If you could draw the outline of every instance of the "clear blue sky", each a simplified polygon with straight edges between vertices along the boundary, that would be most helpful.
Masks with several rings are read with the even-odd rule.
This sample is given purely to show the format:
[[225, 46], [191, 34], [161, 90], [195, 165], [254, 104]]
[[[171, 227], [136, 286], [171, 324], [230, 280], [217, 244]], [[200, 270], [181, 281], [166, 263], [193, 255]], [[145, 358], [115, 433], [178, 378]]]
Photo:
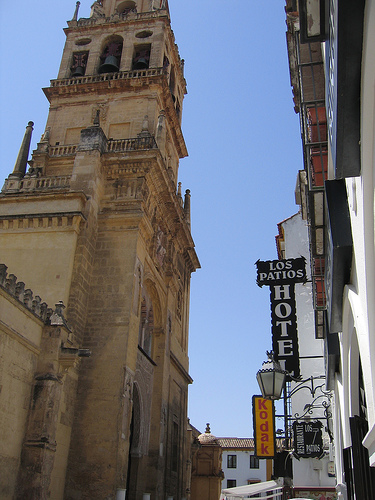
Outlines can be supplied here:
[[[303, 167], [298, 114], [294, 113], [287, 58], [284, 0], [256, 2], [250, 0], [222, 1], [204, 0], [193, 2], [169, 0], [173, 27], [180, 54], [185, 61], [185, 72], [188, 88], [183, 111], [183, 130], [189, 154], [179, 165], [183, 190], [190, 189], [192, 197], [192, 231], [202, 268], [192, 275], [190, 318], [190, 373], [194, 381], [189, 393], [189, 416], [193, 425], [204, 431], [206, 422], [210, 422], [212, 432], [218, 436], [252, 437], [251, 396], [259, 393], [255, 375], [271, 346], [269, 289], [256, 286], [255, 261], [276, 258], [275, 238], [278, 222], [297, 212], [294, 195], [297, 171]], [[0, 72], [1, 122], [0, 137], [0, 184], [12, 171], [28, 120], [35, 121], [32, 146], [33, 150], [44, 131], [48, 110], [48, 103], [42, 91], [57, 74], [65, 38], [63, 29], [75, 10], [75, 0], [22, 0], [11, 2], [2, 0], [0, 4], [0, 46], [2, 57]], [[89, 17], [92, 0], [81, 0], [80, 17]]]

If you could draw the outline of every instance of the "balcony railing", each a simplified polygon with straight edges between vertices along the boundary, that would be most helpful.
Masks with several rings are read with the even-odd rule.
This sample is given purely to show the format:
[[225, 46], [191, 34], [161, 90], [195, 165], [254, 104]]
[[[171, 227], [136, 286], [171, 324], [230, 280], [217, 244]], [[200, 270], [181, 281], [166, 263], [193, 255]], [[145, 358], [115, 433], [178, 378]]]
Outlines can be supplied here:
[[69, 189], [70, 185], [70, 176], [62, 176], [40, 177], [32, 177], [26, 176], [22, 179], [18, 179], [8, 178], [5, 182], [3, 189], [4, 193], [22, 192], [43, 191], [47, 191]]
[[[23, 179], [9, 177], [5, 182], [2, 192], [19, 192], [42, 191], [47, 191], [59, 189], [69, 189], [70, 185], [70, 176], [59, 176], [37, 177], [41, 174], [42, 170], [39, 166], [37, 169], [30, 169], [27, 175]], [[133, 151], [145, 151], [158, 148], [155, 138], [151, 134], [139, 137], [126, 139], [112, 140], [108, 140], [106, 150], [107, 153], [113, 153]], [[57, 146], [50, 146], [48, 150], [49, 157], [58, 157], [75, 156], [78, 146], [76, 145], [61, 145]]]
[[141, 150], [156, 149], [157, 145], [154, 136], [149, 136], [141, 137], [125, 139], [115, 140], [109, 140], [107, 144], [107, 152], [115, 152], [132, 151]]
[[66, 156], [75, 155], [77, 147], [77, 145], [68, 145], [64, 146], [50, 146], [49, 149], [49, 155], [50, 157], [61, 156]]
[[[107, 145], [106, 152], [119, 152], [143, 150], [157, 149], [157, 144], [154, 136], [148, 136], [124, 139], [112, 140], [113, 139], [108, 140]], [[50, 157], [74, 156], [77, 151], [78, 145], [73, 145], [49, 146], [48, 151]]]
[[[160, 9], [156, 11], [144, 12], [139, 13], [133, 10], [125, 14], [117, 15], [113, 15], [107, 19], [106, 17], [106, 22], [112, 23], [121, 21], [129, 19], [130, 20], [142, 20], [156, 18], [161, 15], [167, 15], [167, 9]], [[84, 26], [92, 26], [96, 24], [103, 24], [103, 18], [99, 17], [91, 17], [89, 18], [80, 18], [77, 22], [77, 26], [81, 27]], [[68, 21], [68, 25], [72, 25], [72, 21]]]
[[[157, 144], [153, 135], [142, 137], [136, 137], [128, 139], [115, 139], [117, 140], [110, 139], [107, 143], [106, 153], [120, 153], [123, 151], [144, 151], [150, 149], [157, 149]], [[49, 146], [48, 152], [50, 157], [67, 156], [73, 156], [77, 153], [78, 144], [69, 144], [65, 146]]]
[[325, 106], [321, 104], [315, 103], [304, 106], [304, 114], [306, 122], [305, 129], [306, 133], [305, 142], [306, 157], [308, 162], [310, 183], [311, 188], [317, 188], [322, 189], [324, 186], [324, 182], [327, 178], [328, 164], [327, 120]]
[[313, 288], [314, 308], [317, 310], [326, 308], [326, 302], [325, 279], [325, 257], [313, 257]]
[[149, 68], [147, 69], [143, 69], [128, 71], [123, 71], [112, 73], [107, 73], [78, 77], [64, 78], [66, 79], [51, 80], [51, 87], [64, 87], [66, 86], [101, 82], [113, 80], [124, 80], [140, 78], [162, 76], [165, 72], [165, 68]]

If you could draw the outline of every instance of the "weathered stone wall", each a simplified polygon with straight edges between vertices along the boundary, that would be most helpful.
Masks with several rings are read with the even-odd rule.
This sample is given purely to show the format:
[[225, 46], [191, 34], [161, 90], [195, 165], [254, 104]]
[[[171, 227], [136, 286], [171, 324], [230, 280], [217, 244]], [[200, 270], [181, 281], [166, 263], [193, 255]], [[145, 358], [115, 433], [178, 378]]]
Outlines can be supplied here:
[[0, 398], [0, 433], [2, 437], [0, 441], [0, 498], [7, 500], [13, 499], [20, 459], [32, 389], [34, 374], [36, 367], [43, 327], [43, 323], [28, 309], [0, 286], [0, 383], [1, 387]]
[[0, 443], [0, 460], [2, 473], [0, 477], [0, 496], [3, 500], [18, 498], [49, 498], [50, 492], [55, 488], [54, 483], [60, 483], [54, 496], [56, 500], [62, 498], [66, 464], [66, 449], [69, 445], [76, 388], [79, 349], [72, 347], [68, 326], [62, 315], [63, 303], [57, 304], [55, 313], [37, 296], [13, 275], [8, 275], [6, 265], [0, 264], [0, 374], [1, 385], [0, 402], [0, 431], [3, 437]]
[[[141, 500], [143, 493], [150, 492], [155, 500], [163, 500], [168, 494], [178, 500], [185, 496], [187, 487], [186, 464], [189, 452], [186, 443], [187, 389], [190, 382], [187, 349], [190, 275], [199, 265], [190, 231], [190, 194], [186, 194], [184, 204], [177, 180], [179, 158], [188, 155], [180, 126], [180, 112], [186, 87], [181, 63], [169, 22], [168, 10], [158, 2], [142, 2], [143, 10], [123, 15], [114, 9], [123, 3], [109, 1], [102, 5], [95, 1], [91, 18], [68, 21], [67, 38], [58, 78], [44, 91], [51, 105], [46, 130], [34, 153], [31, 168], [7, 179], [0, 200], [0, 241], [11, 269], [51, 303], [61, 300], [68, 304], [66, 313], [71, 329], [64, 323], [43, 323], [28, 388], [30, 396], [29, 413], [20, 424], [24, 442], [19, 479], [18, 498], [91, 499], [115, 499], [117, 490], [128, 489], [129, 500]], [[124, 38], [119, 73], [98, 74], [101, 54], [107, 42]], [[137, 45], [151, 44], [150, 68], [140, 71], [132, 70], [132, 61]], [[73, 51], [89, 51], [84, 75], [77, 79], [71, 75]], [[91, 350], [91, 358], [78, 362], [80, 346]]]

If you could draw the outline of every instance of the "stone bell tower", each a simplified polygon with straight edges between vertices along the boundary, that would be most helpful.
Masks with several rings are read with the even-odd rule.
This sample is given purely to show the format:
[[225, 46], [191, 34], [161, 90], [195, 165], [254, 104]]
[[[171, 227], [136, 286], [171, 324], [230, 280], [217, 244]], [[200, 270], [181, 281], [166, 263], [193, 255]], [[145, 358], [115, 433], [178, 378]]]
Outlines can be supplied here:
[[186, 90], [183, 67], [170, 25], [168, 2], [164, 0], [103, 0], [94, 2], [89, 18], [79, 18], [79, 2], [66, 30], [66, 42], [58, 75], [44, 91], [50, 106], [45, 132], [27, 164], [32, 122], [28, 124], [16, 166], [6, 180], [0, 198], [0, 229], [1, 261], [49, 304], [64, 301], [66, 317], [71, 329], [71, 344], [91, 350], [91, 357], [81, 360], [75, 381], [63, 372], [59, 380], [64, 386], [65, 399], [54, 403], [52, 418], [56, 424], [56, 442], [48, 458], [50, 474], [35, 497], [30, 472], [41, 470], [40, 455], [28, 463], [27, 481], [23, 481], [25, 463], [21, 458], [19, 475], [22, 486], [19, 498], [93, 499], [141, 500], [147, 492], [153, 500], [172, 497], [176, 500], [188, 497], [186, 468], [187, 391], [191, 379], [188, 372], [188, 331], [190, 276], [199, 266], [190, 230], [190, 191], [182, 197], [178, 176], [179, 159], [187, 155], [181, 124], [182, 103]]

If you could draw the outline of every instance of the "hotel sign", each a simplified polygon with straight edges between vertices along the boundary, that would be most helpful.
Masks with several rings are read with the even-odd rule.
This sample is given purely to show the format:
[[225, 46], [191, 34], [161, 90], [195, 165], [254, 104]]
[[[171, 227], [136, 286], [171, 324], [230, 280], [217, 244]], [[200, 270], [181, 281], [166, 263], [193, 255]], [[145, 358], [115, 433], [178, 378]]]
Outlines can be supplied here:
[[257, 267], [257, 284], [261, 287], [265, 285], [270, 287], [271, 303], [272, 339], [274, 356], [284, 370], [288, 372], [294, 377], [299, 377], [300, 373], [297, 327], [296, 307], [295, 298], [295, 283], [306, 281], [305, 257], [301, 257], [294, 259], [267, 261], [259, 261], [256, 263]]
[[305, 258], [303, 256], [299, 258], [283, 260], [263, 261], [258, 260], [256, 263], [257, 267], [257, 284], [261, 287], [264, 285], [270, 286], [283, 283], [289, 284], [293, 284], [296, 282], [306, 282]]
[[276, 453], [274, 413], [274, 406], [273, 401], [265, 399], [260, 396], [253, 396], [252, 400], [253, 406], [254, 443], [255, 445], [255, 455], [259, 458], [274, 458]]

